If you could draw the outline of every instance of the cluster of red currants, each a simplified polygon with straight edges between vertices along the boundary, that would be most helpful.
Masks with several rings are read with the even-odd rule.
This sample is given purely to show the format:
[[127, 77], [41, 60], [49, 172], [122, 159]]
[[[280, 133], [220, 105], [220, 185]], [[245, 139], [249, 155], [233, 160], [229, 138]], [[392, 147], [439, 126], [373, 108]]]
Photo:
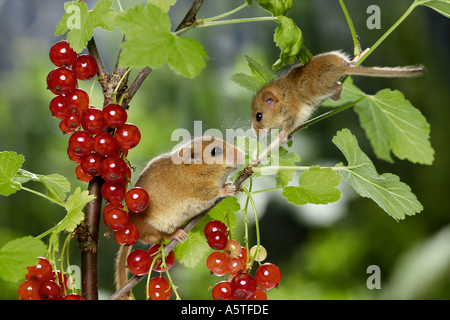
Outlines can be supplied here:
[[253, 247], [249, 252], [237, 241], [232, 239], [228, 239], [227, 227], [222, 221], [214, 220], [207, 223], [204, 229], [204, 233], [210, 247], [216, 251], [212, 252], [207, 258], [206, 265], [211, 274], [218, 276], [224, 276], [229, 273], [230, 274], [227, 280], [216, 283], [212, 290], [212, 295], [214, 300], [267, 300], [267, 296], [265, 290], [270, 290], [278, 286], [281, 279], [281, 273], [278, 267], [271, 263], [266, 263], [259, 266], [254, 277], [249, 273], [255, 259], [259, 262], [265, 259], [267, 253], [261, 245], [258, 253], [256, 253], [257, 247]]
[[[175, 253], [172, 251], [166, 256], [161, 248], [160, 244], [156, 244], [151, 246], [148, 251], [141, 249], [135, 249], [127, 256], [127, 265], [130, 271], [135, 275], [142, 276], [148, 273], [152, 265], [153, 264], [153, 271], [161, 272], [171, 269], [175, 262]], [[172, 293], [172, 287], [169, 281], [161, 275], [151, 278], [145, 290], [150, 300], [168, 300]], [[164, 258], [165, 268], [161, 256], [153, 263], [153, 258], [159, 254], [164, 254]]]
[[77, 80], [89, 80], [97, 73], [98, 66], [96, 60], [90, 55], [77, 55], [70, 47], [66, 41], [60, 41], [52, 46], [49, 53], [50, 59], [58, 68], [51, 71], [47, 77], [47, 86], [57, 96], [50, 101], [50, 110], [53, 116], [61, 119], [60, 128], [63, 132], [70, 135], [67, 151], [69, 158], [78, 164], [75, 171], [78, 178], [84, 182], [88, 182], [94, 177], [100, 175], [105, 181], [101, 190], [102, 197], [108, 202], [103, 211], [104, 224], [111, 230], [115, 232], [114, 237], [118, 243], [124, 245], [130, 245], [136, 243], [139, 238], [139, 232], [136, 226], [129, 221], [128, 210], [139, 213], [146, 209], [150, 198], [143, 188], [132, 188], [127, 191], [128, 182], [131, 176], [131, 171], [126, 160], [128, 150], [133, 148], [139, 143], [141, 136], [139, 129], [131, 123], [126, 123], [127, 117], [127, 112], [121, 105], [113, 103], [107, 105], [101, 110], [90, 105], [89, 96], [84, 90], [77, 88]]
[[19, 286], [18, 291], [19, 298], [22, 300], [84, 300], [83, 297], [75, 293], [71, 293], [67, 294], [67, 290], [69, 286], [69, 280], [65, 274], [62, 278], [60, 271], [53, 271], [50, 262], [44, 258], [39, 258], [39, 261], [37, 265], [27, 267], [28, 271], [25, 281]]

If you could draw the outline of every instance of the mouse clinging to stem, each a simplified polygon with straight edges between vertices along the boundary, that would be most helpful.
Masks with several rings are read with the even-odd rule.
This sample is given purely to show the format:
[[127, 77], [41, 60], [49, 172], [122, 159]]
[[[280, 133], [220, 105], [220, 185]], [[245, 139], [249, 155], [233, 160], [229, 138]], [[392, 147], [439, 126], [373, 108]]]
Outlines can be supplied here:
[[[181, 147], [171, 152], [163, 154], [151, 160], [138, 177], [135, 186], [145, 189], [149, 196], [149, 205], [142, 213], [129, 212], [130, 222], [136, 225], [139, 231], [139, 241], [146, 243], [155, 243], [162, 239], [168, 240], [175, 239], [181, 242], [185, 241], [188, 236], [182, 229], [185, 222], [212, 206], [217, 200], [235, 194], [237, 189], [226, 181], [228, 177], [245, 159], [244, 153], [233, 145], [219, 138], [207, 136], [203, 136], [192, 140]], [[121, 246], [119, 250], [116, 265], [116, 285], [118, 289], [124, 285], [127, 280], [126, 262], [131, 246]]]
[[284, 75], [264, 85], [256, 94], [252, 103], [252, 128], [257, 136], [264, 136], [273, 129], [281, 129], [279, 136], [257, 157], [262, 159], [279, 144], [286, 143], [292, 131], [305, 122], [325, 99], [329, 98], [333, 101], [339, 100], [342, 92], [342, 85], [340, 81], [345, 75], [358, 75], [374, 77], [415, 77], [424, 73], [424, 66], [418, 66], [396, 67], [392, 68], [386, 67], [365, 67], [355, 66], [356, 61], [350, 61], [347, 55], [338, 50], [313, 56], [305, 65], [299, 64], [294, 66]]

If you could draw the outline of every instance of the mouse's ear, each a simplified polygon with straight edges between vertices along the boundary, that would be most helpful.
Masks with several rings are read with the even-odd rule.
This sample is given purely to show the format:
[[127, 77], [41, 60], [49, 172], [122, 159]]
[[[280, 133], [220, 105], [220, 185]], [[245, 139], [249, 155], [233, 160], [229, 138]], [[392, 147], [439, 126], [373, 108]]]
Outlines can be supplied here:
[[191, 145], [190, 147], [185, 147], [180, 149], [179, 153], [179, 157], [182, 159], [182, 163], [187, 164], [198, 164], [202, 162], [201, 153], [195, 152], [195, 147], [194, 149]]
[[273, 92], [269, 90], [265, 90], [262, 96], [263, 102], [271, 108], [273, 108], [275, 103], [279, 102], [278, 101], [278, 100]]

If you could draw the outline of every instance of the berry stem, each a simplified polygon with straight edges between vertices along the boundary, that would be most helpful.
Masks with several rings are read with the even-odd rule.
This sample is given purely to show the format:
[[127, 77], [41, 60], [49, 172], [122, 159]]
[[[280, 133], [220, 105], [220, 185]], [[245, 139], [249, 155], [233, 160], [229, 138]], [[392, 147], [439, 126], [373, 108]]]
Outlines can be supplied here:
[[[166, 273], [171, 287], [172, 287], [173, 291], [174, 292], [176, 296], [176, 300], [181, 300], [181, 299], [176, 289], [179, 287], [175, 286], [166, 265], [165, 258], [166, 254], [164, 251], [164, 245], [161, 243], [160, 249], [159, 249], [161, 253], [163, 270], [165, 270]], [[156, 260], [155, 258], [154, 260]]]
[[[260, 238], [259, 225], [258, 221], [256, 205], [251, 195], [251, 192], [244, 187], [241, 187], [242, 191], [246, 194], [251, 203], [255, 218], [255, 224], [257, 243], [257, 248], [254, 255], [252, 257], [250, 263], [251, 266], [260, 249]], [[248, 242], [247, 244], [247, 250], [248, 248]], [[247, 216], [246, 219], [247, 221]], [[247, 229], [247, 225], [246, 228]], [[247, 230], [246, 231], [247, 234]]]

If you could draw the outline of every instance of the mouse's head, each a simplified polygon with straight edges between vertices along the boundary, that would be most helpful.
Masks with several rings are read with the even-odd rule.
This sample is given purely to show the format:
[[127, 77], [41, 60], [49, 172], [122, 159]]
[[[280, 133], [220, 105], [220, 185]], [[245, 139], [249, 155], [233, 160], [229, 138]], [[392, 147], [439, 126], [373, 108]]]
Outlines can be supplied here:
[[263, 87], [255, 96], [253, 100], [252, 107], [252, 127], [255, 135], [259, 137], [263, 137], [268, 134], [271, 130], [276, 129], [280, 129], [282, 125], [283, 121], [282, 115], [280, 111], [281, 102], [279, 97], [273, 90], [269, 88]]
[[203, 137], [196, 138], [192, 140], [176, 152], [184, 164], [204, 164], [218, 166], [222, 166], [225, 168], [230, 168], [234, 169], [244, 162], [245, 158], [245, 154], [233, 145], [219, 138], [210, 136], [201, 136]]

